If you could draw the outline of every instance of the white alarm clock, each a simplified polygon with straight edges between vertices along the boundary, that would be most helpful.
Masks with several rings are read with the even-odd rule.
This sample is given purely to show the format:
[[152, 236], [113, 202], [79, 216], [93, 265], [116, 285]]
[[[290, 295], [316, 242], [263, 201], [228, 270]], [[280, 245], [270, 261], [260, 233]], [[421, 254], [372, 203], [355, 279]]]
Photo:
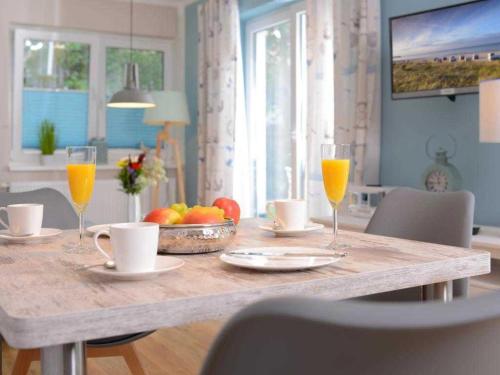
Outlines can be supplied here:
[[446, 150], [439, 148], [435, 154], [434, 163], [428, 167], [426, 169], [423, 174], [423, 185], [427, 191], [436, 192], [456, 191], [461, 189], [462, 185], [462, 178], [457, 168], [452, 164], [448, 162], [449, 158]]

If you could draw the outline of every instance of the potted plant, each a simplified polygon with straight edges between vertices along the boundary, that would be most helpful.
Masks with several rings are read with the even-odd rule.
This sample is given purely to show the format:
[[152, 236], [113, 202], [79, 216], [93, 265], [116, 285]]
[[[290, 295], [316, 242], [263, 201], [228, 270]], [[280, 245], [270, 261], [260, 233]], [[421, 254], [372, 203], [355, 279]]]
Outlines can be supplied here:
[[41, 153], [40, 160], [42, 165], [54, 164], [54, 153], [57, 147], [57, 141], [56, 137], [55, 124], [48, 120], [43, 120], [40, 126], [39, 133], [39, 146]]

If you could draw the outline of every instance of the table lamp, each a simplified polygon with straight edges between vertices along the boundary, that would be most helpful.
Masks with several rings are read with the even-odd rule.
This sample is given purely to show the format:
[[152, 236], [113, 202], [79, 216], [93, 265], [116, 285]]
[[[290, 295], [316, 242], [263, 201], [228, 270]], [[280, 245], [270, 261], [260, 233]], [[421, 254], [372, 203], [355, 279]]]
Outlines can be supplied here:
[[[170, 131], [172, 126], [184, 126], [189, 124], [190, 120], [186, 97], [183, 92], [175, 91], [158, 91], [152, 93], [153, 100], [157, 107], [146, 109], [144, 112], [144, 123], [148, 125], [157, 126], [161, 126], [164, 128], [157, 134], [156, 147], [156, 156], [160, 157], [163, 142], [172, 145], [176, 164], [177, 174], [178, 194], [180, 202], [186, 202], [184, 182], [184, 175], [178, 141], [174, 138], [170, 136]], [[158, 207], [158, 200], [159, 192], [158, 187], [153, 193], [152, 204], [153, 208]]]
[[480, 82], [479, 89], [479, 103], [480, 129], [479, 140], [483, 143], [500, 143], [500, 79], [493, 79], [491, 80], [487, 80]]

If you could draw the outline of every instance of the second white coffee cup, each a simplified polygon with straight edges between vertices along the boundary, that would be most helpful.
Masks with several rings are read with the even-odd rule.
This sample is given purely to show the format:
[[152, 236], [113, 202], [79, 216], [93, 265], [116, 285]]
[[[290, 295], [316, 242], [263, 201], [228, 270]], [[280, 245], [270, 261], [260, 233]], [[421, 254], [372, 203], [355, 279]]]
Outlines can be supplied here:
[[14, 204], [4, 207], [0, 207], [0, 211], [5, 211], [7, 214], [9, 223], [8, 225], [0, 218], [0, 223], [7, 228], [12, 236], [18, 236], [39, 235], [41, 231], [43, 218], [43, 204], [36, 204], [28, 203], [26, 204]]
[[[126, 223], [114, 224], [110, 226], [109, 230], [104, 230], [97, 232], [94, 236], [94, 242], [97, 249], [105, 256], [109, 259], [114, 260], [117, 270], [121, 272], [146, 272], [154, 270], [157, 253], [159, 234], [159, 225], [155, 223], [148, 223], [143, 222], [139, 223]], [[103, 234], [108, 234], [110, 237], [113, 256], [111, 257], [99, 246], [98, 239]]]
[[307, 209], [305, 200], [295, 199], [287, 199], [285, 200], [278, 200], [268, 203], [267, 210], [269, 217], [274, 220], [275, 229], [288, 230], [303, 230], [307, 222]]

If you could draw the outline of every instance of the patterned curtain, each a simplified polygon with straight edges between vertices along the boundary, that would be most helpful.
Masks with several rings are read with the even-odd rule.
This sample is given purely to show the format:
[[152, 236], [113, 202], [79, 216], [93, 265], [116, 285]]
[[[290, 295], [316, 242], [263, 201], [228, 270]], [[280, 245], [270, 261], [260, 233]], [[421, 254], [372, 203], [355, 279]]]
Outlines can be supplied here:
[[[351, 181], [357, 184], [365, 184], [367, 159], [367, 155], [378, 157], [379, 150], [380, 106], [380, 0], [307, 0], [308, 30], [308, 186], [309, 215], [314, 216], [329, 214], [330, 209], [323, 191], [320, 164], [320, 143], [350, 143], [353, 147], [353, 170]], [[371, 166], [378, 170], [378, 160], [369, 160]]]
[[[380, 19], [380, 0], [334, 0], [334, 8], [335, 92], [335, 143], [351, 143], [354, 147], [354, 170], [351, 180], [356, 184], [363, 184], [367, 182], [366, 175], [367, 155], [378, 155], [378, 150], [380, 146], [378, 131], [380, 127]], [[370, 135], [378, 139], [369, 139]], [[369, 147], [378, 148], [370, 151]], [[378, 132], [371, 132], [375, 128]]]
[[321, 168], [321, 154], [320, 145], [324, 143], [333, 143], [334, 133], [334, 104], [332, 99], [334, 95], [334, 88], [333, 13], [332, 0], [307, 0], [307, 53], [308, 75], [307, 122], [307, 150], [308, 154], [307, 173], [308, 178], [307, 191], [307, 196], [309, 216], [321, 216], [328, 215], [330, 211], [330, 205], [324, 192]]
[[[198, 122], [199, 152], [198, 187], [198, 203], [203, 204], [211, 204], [214, 199], [223, 196], [235, 197], [245, 207], [239, 186], [245, 181], [238, 170], [238, 180], [233, 177], [234, 169], [246, 169], [246, 147], [243, 143], [235, 154], [236, 133], [245, 131], [243, 110], [244, 106], [241, 59], [240, 24], [237, 0], [209, 0], [198, 7], [199, 43], [198, 49], [199, 55]], [[239, 134], [238, 139], [245, 138], [245, 134]], [[248, 189], [250, 183], [243, 183]]]

